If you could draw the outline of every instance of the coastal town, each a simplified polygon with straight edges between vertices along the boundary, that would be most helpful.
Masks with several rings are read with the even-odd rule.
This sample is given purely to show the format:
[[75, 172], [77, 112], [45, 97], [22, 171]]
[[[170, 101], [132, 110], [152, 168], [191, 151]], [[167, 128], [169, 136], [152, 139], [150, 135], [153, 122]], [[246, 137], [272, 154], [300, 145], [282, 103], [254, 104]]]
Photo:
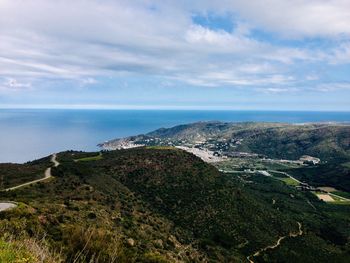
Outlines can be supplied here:
[[[235, 147], [242, 144], [243, 139], [218, 139], [212, 138], [196, 140], [187, 140], [181, 139], [153, 137], [145, 135], [139, 135], [126, 138], [118, 139], [98, 145], [105, 150], [126, 149], [138, 147], [150, 147], [155, 146], [174, 147], [192, 153], [206, 162], [214, 164], [220, 171], [225, 173], [242, 174], [250, 175], [255, 174], [272, 177], [283, 181], [289, 185], [301, 191], [314, 193], [320, 200], [327, 202], [350, 202], [350, 199], [334, 194], [338, 190], [331, 187], [316, 187], [301, 181], [290, 175], [284, 172], [278, 171], [271, 171], [266, 168], [272, 165], [282, 165], [294, 167], [301, 167], [314, 166], [321, 163], [321, 159], [313, 156], [303, 155], [297, 160], [279, 159], [270, 158], [262, 154], [253, 153], [249, 152], [235, 151]], [[258, 161], [267, 167], [262, 170], [254, 166]], [[241, 162], [250, 164], [248, 169], [236, 164]], [[228, 163], [233, 163], [233, 169], [228, 169], [224, 166]], [[244, 181], [249, 183], [250, 181], [240, 175], [239, 178]], [[281, 173], [285, 178], [271, 175]]]

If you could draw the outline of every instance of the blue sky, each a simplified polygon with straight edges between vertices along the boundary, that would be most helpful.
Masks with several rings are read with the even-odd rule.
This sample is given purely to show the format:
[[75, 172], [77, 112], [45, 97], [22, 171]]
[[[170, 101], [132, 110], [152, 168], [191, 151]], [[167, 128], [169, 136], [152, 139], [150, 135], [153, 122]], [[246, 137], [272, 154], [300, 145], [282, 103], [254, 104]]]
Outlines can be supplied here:
[[350, 0], [258, 0], [252, 1], [234, 0], [210, 1], [204, 0], [182, 1], [166, 1], [140, 0], [128, 1], [94, 0], [59, 1], [49, 0], [0, 0], [0, 108], [81, 108], [194, 109], [329, 110], [350, 111]]

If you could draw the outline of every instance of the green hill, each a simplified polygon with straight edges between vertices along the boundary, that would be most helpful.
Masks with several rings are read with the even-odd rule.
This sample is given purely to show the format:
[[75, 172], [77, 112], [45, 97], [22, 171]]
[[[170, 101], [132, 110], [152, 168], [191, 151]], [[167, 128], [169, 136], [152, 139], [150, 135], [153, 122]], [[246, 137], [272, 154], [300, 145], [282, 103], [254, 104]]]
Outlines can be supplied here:
[[[298, 231], [298, 221], [304, 231], [302, 247], [291, 243], [290, 247], [295, 259], [303, 260], [301, 252], [306, 246], [311, 253], [321, 247], [321, 251], [313, 257], [320, 262], [331, 256], [337, 263], [349, 258], [349, 219], [346, 215], [349, 211], [348, 207], [331, 208], [311, 195], [304, 194], [266, 177], [252, 177], [252, 183], [244, 183], [233, 175], [220, 173], [212, 166], [184, 151], [167, 147], [148, 147], [134, 149], [96, 153], [65, 152], [58, 154], [59, 166], [53, 169], [54, 179], [49, 182], [40, 183], [13, 191], [0, 193], [0, 199], [16, 201], [20, 204], [16, 209], [0, 212], [0, 238], [6, 242], [20, 242], [27, 239], [44, 240], [44, 244], [53, 256], [59, 253], [63, 262], [247, 262], [246, 257], [264, 247], [275, 243], [278, 238]], [[283, 259], [287, 262], [285, 250], [276, 255], [267, 253], [256, 260]], [[294, 238], [287, 238], [285, 243], [292, 242]], [[314, 207], [307, 204], [310, 199]]]
[[243, 153], [256, 154], [261, 158], [296, 160], [305, 155], [312, 156], [321, 159], [321, 165], [313, 167], [290, 170], [294, 175], [301, 180], [317, 186], [322, 186], [326, 185], [350, 192], [350, 167], [346, 164], [350, 162], [350, 125], [333, 123], [305, 124], [261, 123], [234, 123], [212, 122], [199, 122], [190, 124], [176, 126], [168, 129], [162, 128], [144, 135], [134, 136], [122, 139], [113, 140], [100, 145], [105, 148], [112, 149], [128, 144], [133, 145], [166, 145], [196, 147], [202, 149], [206, 149], [224, 156], [235, 156]]
[[[297, 160], [303, 155], [309, 155], [317, 157], [323, 160], [346, 159], [350, 158], [350, 125], [340, 124], [298, 124], [270, 123], [235, 123], [213, 122], [199, 122], [190, 124], [176, 126], [168, 129], [162, 128], [144, 135], [134, 136], [124, 139], [137, 143], [149, 145], [150, 144], [168, 144], [169, 142], [175, 145], [182, 145], [187, 143], [196, 144], [199, 142], [227, 142], [225, 149], [226, 152], [247, 152], [261, 154], [271, 158]], [[100, 145], [103, 147], [111, 148], [119, 143], [118, 139]]]

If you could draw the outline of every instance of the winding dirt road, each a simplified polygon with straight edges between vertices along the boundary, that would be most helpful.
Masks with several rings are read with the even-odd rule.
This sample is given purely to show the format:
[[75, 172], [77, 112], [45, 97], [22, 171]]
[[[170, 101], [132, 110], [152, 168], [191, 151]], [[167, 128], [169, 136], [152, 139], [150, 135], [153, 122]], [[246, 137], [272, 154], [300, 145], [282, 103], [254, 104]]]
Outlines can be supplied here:
[[[51, 167], [49, 167], [45, 170], [44, 175], [44, 177], [40, 179], [35, 180], [9, 188], [2, 190], [3, 191], [10, 191], [14, 190], [33, 184], [46, 180], [52, 177], [51, 171]], [[11, 209], [17, 206], [18, 205], [14, 202], [9, 201], [5, 202], [0, 202], [0, 212], [9, 209]], [[51, 157], [51, 161], [54, 165], [55, 168], [61, 164], [56, 160], [57, 155], [55, 154], [54, 153]]]
[[[44, 175], [44, 177], [40, 179], [34, 180], [29, 182], [5, 189], [2, 191], [10, 191], [18, 189], [26, 186], [40, 182], [48, 179], [52, 177], [51, 171], [51, 167], [49, 167], [45, 170]], [[57, 155], [55, 154], [53, 154], [51, 158], [51, 162], [55, 165], [53, 166], [56, 167], [60, 165], [60, 164], [56, 159]]]
[[290, 231], [289, 235], [283, 236], [278, 239], [275, 244], [267, 246], [259, 250], [253, 254], [247, 257], [247, 259], [250, 263], [254, 263], [253, 258], [258, 256], [263, 252], [267, 250], [274, 249], [280, 246], [282, 241], [286, 238], [289, 237], [295, 238], [295, 237], [303, 235], [302, 226], [300, 222], [297, 222], [298, 226], [298, 232], [295, 233], [291, 232]]

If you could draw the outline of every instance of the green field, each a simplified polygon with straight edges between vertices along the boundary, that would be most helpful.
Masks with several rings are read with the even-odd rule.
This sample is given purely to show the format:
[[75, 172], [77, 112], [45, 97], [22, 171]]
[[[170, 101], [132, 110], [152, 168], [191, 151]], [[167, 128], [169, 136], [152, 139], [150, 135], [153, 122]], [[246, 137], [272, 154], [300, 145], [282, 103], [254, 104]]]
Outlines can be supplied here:
[[332, 192], [332, 193], [340, 196], [346, 198], [350, 199], [350, 193], [342, 191], [336, 191]]
[[76, 162], [80, 162], [93, 161], [101, 160], [103, 157], [101, 153], [99, 155], [88, 157], [87, 157], [82, 158], [78, 159], [73, 160]]
[[0, 240], [0, 262], [6, 262], [10, 263], [21, 262], [35, 263], [38, 259], [34, 257], [31, 253], [22, 246], [20, 246], [17, 244], [13, 242], [6, 242], [2, 240]]
[[344, 205], [350, 205], [350, 201], [343, 201], [345, 200], [338, 197], [331, 195], [331, 197], [336, 201], [332, 202], [329, 202], [329, 204], [335, 204], [339, 205], [337, 204]]
[[296, 186], [300, 184], [299, 183], [291, 178], [287, 177], [289, 178], [277, 178], [280, 180], [284, 182], [288, 185], [292, 186]]
[[293, 164], [281, 163], [277, 161], [276, 162], [264, 161], [262, 159], [256, 158], [230, 158], [226, 160], [221, 162], [215, 163], [214, 164], [218, 169], [229, 170], [243, 170], [247, 169], [260, 170], [286, 170], [295, 168], [299, 168], [300, 166]]

